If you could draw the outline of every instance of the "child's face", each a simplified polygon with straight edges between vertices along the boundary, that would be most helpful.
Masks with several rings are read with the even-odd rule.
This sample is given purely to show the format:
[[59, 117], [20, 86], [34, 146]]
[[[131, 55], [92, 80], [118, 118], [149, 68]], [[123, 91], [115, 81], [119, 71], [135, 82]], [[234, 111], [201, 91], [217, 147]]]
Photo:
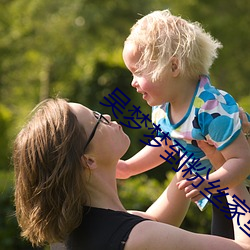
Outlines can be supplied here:
[[140, 51], [136, 49], [134, 45], [130, 43], [125, 43], [124, 49], [123, 52], [123, 59], [125, 64], [128, 69], [132, 74], [133, 78], [131, 83], [132, 87], [136, 88], [137, 92], [141, 94], [142, 94], [142, 98], [149, 104], [147, 105], [153, 106], [160, 105], [168, 101], [168, 97], [164, 94], [169, 91], [167, 91], [169, 84], [168, 86], [167, 74], [165, 74], [164, 82], [163, 80], [157, 80], [153, 82], [152, 81], [151, 76], [149, 73], [145, 72], [136, 72], [138, 68], [137, 64], [141, 56], [141, 52]]

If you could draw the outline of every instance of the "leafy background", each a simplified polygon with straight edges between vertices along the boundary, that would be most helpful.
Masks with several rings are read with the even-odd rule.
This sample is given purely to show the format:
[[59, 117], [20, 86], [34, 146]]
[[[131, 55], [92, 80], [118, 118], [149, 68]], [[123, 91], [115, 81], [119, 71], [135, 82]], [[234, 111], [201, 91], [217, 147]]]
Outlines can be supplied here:
[[[0, 150], [0, 249], [16, 250], [23, 249], [32, 249], [28, 242], [23, 241], [19, 235], [19, 230], [14, 216], [13, 195], [13, 174], [11, 160], [11, 149], [13, 139], [21, 127], [30, 110], [41, 100], [48, 97], [58, 95], [83, 104], [104, 113], [112, 113], [109, 109], [98, 103], [117, 87], [129, 96], [135, 105], [140, 105], [145, 114], [150, 114], [150, 108], [142, 101], [140, 96], [130, 86], [131, 76], [124, 66], [121, 55], [124, 40], [129, 33], [129, 29], [137, 19], [153, 10], [170, 8], [173, 14], [180, 15], [187, 19], [200, 22], [206, 30], [223, 43], [224, 47], [220, 52], [219, 57], [214, 64], [211, 71], [211, 78], [214, 85], [232, 94], [241, 106], [250, 112], [250, 90], [248, 80], [250, 76], [250, 34], [249, 30], [250, 18], [250, 6], [247, 0], [212, 0], [208, 1], [194, 0], [179, 1], [161, 0], [145, 0], [129, 1], [107, 0], [0, 0]], [[127, 209], [146, 209], [168, 183], [174, 173], [166, 163], [159, 167], [146, 173], [118, 183], [121, 197]], [[211, 207], [202, 213], [192, 204], [182, 227], [195, 232], [209, 233], [211, 217]], [[143, 129], [139, 131], [125, 128], [131, 139], [131, 147], [124, 158], [131, 156], [144, 146], [139, 142], [143, 135]]]

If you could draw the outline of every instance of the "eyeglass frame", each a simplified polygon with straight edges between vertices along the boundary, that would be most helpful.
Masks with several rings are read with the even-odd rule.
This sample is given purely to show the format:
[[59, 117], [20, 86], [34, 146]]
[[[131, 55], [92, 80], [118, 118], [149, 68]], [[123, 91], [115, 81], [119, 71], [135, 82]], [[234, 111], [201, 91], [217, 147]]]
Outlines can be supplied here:
[[97, 122], [92, 131], [90, 134], [89, 139], [88, 139], [86, 144], [84, 148], [84, 153], [86, 149], [90, 143], [94, 136], [96, 132], [98, 126], [100, 122], [103, 122], [105, 124], [110, 124], [110, 121], [106, 118], [100, 113], [97, 111], [93, 111], [93, 113], [95, 117], [96, 119], [97, 117]]

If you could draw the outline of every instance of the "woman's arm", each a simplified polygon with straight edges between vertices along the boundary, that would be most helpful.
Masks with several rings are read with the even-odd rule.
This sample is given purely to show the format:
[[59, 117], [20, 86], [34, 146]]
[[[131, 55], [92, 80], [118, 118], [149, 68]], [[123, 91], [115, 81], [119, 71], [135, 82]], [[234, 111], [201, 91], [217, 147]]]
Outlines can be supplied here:
[[[180, 250], [187, 249], [198, 250], [202, 249], [204, 250], [219, 249], [242, 250], [250, 250], [250, 237], [244, 232], [240, 228], [237, 224], [237, 215], [233, 219], [234, 228], [236, 237], [235, 240], [232, 240], [215, 236], [198, 234], [189, 232], [169, 225], [157, 222], [151, 221], [146, 221], [142, 222], [135, 226], [131, 232], [128, 240], [125, 246], [125, 250], [142, 250], [146, 249], [163, 250]], [[233, 198], [232, 195], [237, 195], [241, 200], [245, 200], [246, 204], [250, 207], [250, 197], [246, 189], [243, 185], [239, 185], [229, 191], [229, 202], [231, 202]], [[250, 211], [240, 217], [240, 225], [246, 225], [250, 219]]]
[[184, 219], [190, 204], [190, 199], [185, 198], [185, 193], [177, 188], [177, 182], [180, 180], [177, 172], [173, 178], [169, 185], [157, 200], [148, 208], [146, 212], [130, 211], [130, 213], [138, 215], [149, 219], [179, 227]]
[[[250, 141], [250, 115], [248, 114], [245, 113], [243, 109], [243, 108], [240, 107], [239, 109], [241, 122], [242, 122], [242, 130], [246, 136], [246, 138], [248, 142], [249, 143], [250, 143], [249, 139]], [[249, 116], [249, 121], [248, 119]], [[248, 115], [248, 117], [246, 116]]]
[[206, 155], [209, 159], [209, 160], [214, 168], [215, 169], [217, 170], [218, 169], [225, 163], [225, 159], [221, 153], [213, 146], [204, 141], [197, 141], [198, 146]]
[[190, 199], [186, 199], [185, 193], [177, 188], [177, 182], [184, 178], [181, 177], [181, 173], [177, 173], [173, 178], [170, 184], [169, 185], [159, 198], [150, 206], [146, 212], [148, 214], [154, 216], [157, 220], [157, 221], [169, 224], [175, 226], [179, 227], [183, 221], [185, 217], [189, 207], [190, 203]]
[[[209, 250], [213, 249], [250, 250], [250, 238], [240, 227], [240, 226], [244, 228], [249, 235], [250, 231], [245, 225], [249, 226], [248, 222], [250, 221], [250, 213], [249, 208], [241, 212], [239, 207], [237, 212], [242, 213], [239, 221], [237, 221], [238, 217], [237, 215], [233, 217], [234, 230], [235, 234], [235, 240], [232, 240], [215, 236], [205, 235], [192, 233], [166, 224], [152, 221], [146, 221], [138, 224], [131, 232], [127, 244], [126, 242], [125, 250], [134, 250], [147, 249], [162, 250], [173, 249], [177, 250], [190, 249], [194, 250], [199, 249]], [[167, 195], [170, 194], [175, 194], [175, 189], [170, 188], [177, 180], [175, 177], [169, 186], [158, 200], [149, 208], [148, 212], [155, 211], [156, 215], [158, 211], [161, 211], [158, 216], [162, 217], [164, 222], [164, 214], [171, 216], [175, 209], [178, 209], [178, 204], [174, 204], [176, 196]], [[239, 185], [227, 191], [230, 194], [227, 197], [229, 203], [234, 204], [233, 200], [236, 196], [246, 203], [246, 207], [250, 207], [250, 196], [245, 186], [243, 185]], [[213, 156], [213, 164], [218, 167], [225, 162], [220, 152], [213, 150], [215, 149], [202, 141], [200, 145], [205, 153], [209, 156]], [[160, 207], [164, 205], [166, 210], [170, 209], [173, 211], [166, 211], [163, 214]], [[167, 202], [168, 205], [165, 204], [166, 201], [166, 197], [168, 197]]]

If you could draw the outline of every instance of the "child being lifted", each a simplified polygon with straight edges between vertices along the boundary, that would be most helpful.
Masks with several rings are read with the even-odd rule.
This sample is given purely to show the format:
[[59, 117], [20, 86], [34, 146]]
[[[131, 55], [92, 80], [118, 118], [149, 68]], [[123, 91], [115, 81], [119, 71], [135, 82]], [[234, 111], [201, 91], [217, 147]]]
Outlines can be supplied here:
[[[126, 66], [133, 76], [131, 84], [142, 97], [152, 108], [152, 119], [154, 126], [159, 125], [162, 131], [170, 136], [170, 143], [161, 147], [146, 146], [139, 152], [131, 158], [125, 161], [120, 161], [117, 168], [117, 178], [126, 178], [144, 172], [157, 166], [166, 161], [173, 161], [173, 153], [178, 152], [181, 159], [193, 174], [204, 176], [205, 181], [198, 187], [199, 178], [194, 179], [191, 183], [185, 182], [179, 186], [186, 192], [186, 197], [198, 202], [205, 198], [199, 191], [208, 196], [208, 192], [204, 189], [212, 186], [208, 183], [219, 186], [215, 189], [211, 189], [210, 193], [217, 193], [218, 189], [223, 190], [237, 185], [247, 178], [250, 173], [250, 149], [244, 135], [241, 131], [241, 125], [238, 106], [232, 96], [224, 91], [216, 89], [211, 83], [209, 75], [209, 70], [214, 60], [217, 56], [217, 50], [222, 47], [221, 43], [204, 30], [199, 23], [187, 21], [171, 14], [169, 10], [151, 12], [136, 22], [124, 44], [123, 57]], [[220, 150], [226, 161], [218, 170], [211, 172], [212, 166], [210, 162], [196, 143], [201, 140], [205, 141]], [[215, 208], [213, 212], [212, 233], [233, 239], [233, 231], [230, 220], [226, 219], [219, 209]], [[220, 201], [227, 205], [225, 197], [220, 197]], [[196, 159], [200, 159], [199, 164], [195, 164]]]

